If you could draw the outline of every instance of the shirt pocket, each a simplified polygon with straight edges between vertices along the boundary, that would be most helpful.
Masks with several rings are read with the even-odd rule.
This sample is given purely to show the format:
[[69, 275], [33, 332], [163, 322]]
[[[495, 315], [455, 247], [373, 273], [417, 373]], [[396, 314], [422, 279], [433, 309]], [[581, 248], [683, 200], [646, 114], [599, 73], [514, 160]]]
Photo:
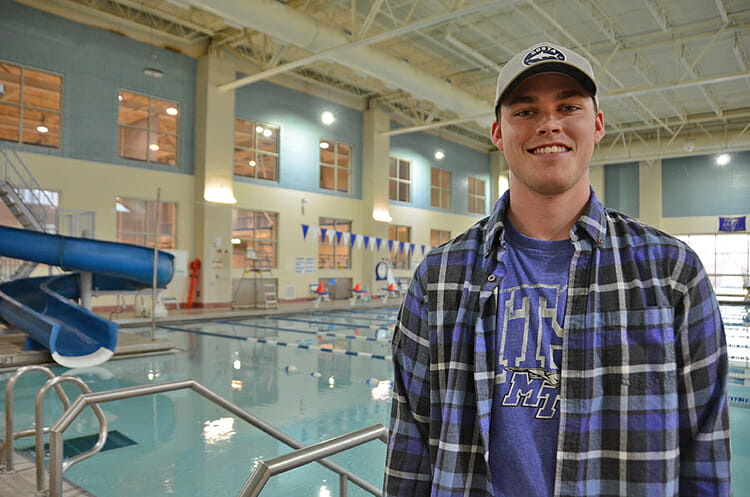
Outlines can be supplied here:
[[605, 392], [613, 395], [624, 394], [623, 389], [631, 394], [643, 393], [647, 394], [662, 395], [675, 392], [677, 371], [674, 324], [674, 309], [667, 307], [648, 307], [644, 308], [605, 312], [601, 314], [597, 333], [599, 342], [595, 348], [598, 359], [598, 366], [602, 368]]

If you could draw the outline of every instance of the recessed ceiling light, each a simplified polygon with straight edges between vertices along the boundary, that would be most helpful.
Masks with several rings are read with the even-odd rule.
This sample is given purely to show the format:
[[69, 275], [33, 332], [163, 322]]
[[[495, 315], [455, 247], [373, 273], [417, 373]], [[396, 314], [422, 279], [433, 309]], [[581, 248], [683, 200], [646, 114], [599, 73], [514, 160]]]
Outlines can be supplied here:
[[335, 121], [335, 117], [332, 112], [328, 111], [324, 111], [321, 115], [321, 120], [325, 125], [329, 125], [333, 123]]

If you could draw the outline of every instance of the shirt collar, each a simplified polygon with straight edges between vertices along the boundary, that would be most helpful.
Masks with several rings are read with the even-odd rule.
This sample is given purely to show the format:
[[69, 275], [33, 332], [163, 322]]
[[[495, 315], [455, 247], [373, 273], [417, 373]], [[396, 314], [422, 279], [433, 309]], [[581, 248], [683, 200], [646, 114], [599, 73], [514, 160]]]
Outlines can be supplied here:
[[[606, 231], [606, 213], [604, 207], [598, 199], [593, 189], [590, 186], [590, 198], [583, 213], [573, 226], [572, 232], [575, 230], [581, 233], [586, 233], [592, 240], [594, 244], [603, 244]], [[483, 251], [485, 257], [488, 257], [497, 244], [504, 230], [504, 225], [503, 221], [509, 205], [509, 197], [510, 191], [508, 189], [498, 200], [494, 206], [487, 223]]]

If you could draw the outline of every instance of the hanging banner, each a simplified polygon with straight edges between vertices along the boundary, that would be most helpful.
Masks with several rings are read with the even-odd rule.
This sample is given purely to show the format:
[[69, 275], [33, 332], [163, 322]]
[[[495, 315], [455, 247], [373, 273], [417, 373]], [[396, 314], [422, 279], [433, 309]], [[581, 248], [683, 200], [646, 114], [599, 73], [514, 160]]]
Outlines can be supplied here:
[[351, 238], [352, 234], [348, 232], [344, 232], [343, 235], [343, 243], [345, 247], [350, 247], [351, 245]]
[[306, 239], [307, 233], [308, 233], [309, 225], [302, 224], [303, 239]]
[[415, 245], [416, 244], [412, 243], [411, 242], [410, 247], [409, 253], [412, 255], [414, 254], [414, 251]]
[[421, 245], [421, 253], [422, 257], [424, 257], [425, 251], [425, 245]]
[[376, 238], [377, 251], [380, 251], [381, 241], [381, 239], [380, 238]]
[[736, 217], [719, 217], [719, 231], [730, 232], [742, 232], [746, 231], [746, 216], [738, 216]]
[[328, 243], [329, 245], [333, 245], [333, 243], [335, 236], [335, 231], [331, 229], [329, 229], [327, 234], [328, 236]]
[[325, 228], [320, 227], [320, 240], [323, 241], [326, 239], [326, 235], [328, 230]]
[[388, 240], [388, 248], [389, 252], [392, 252], [393, 250], [393, 245], [394, 241], [392, 240]]
[[350, 243], [352, 248], [354, 248], [358, 238], [356, 234], [355, 233], [351, 233], [350, 236]]
[[403, 242], [399, 242], [399, 250], [402, 255], [404, 254], [404, 249], [405, 243]]
[[361, 238], [363, 238], [364, 244], [365, 249], [368, 249], [368, 245], [370, 240], [370, 237], [366, 235], [365, 235]]
[[339, 232], [337, 231], [335, 232], [336, 238], [336, 243], [339, 247], [341, 244], [343, 232]]

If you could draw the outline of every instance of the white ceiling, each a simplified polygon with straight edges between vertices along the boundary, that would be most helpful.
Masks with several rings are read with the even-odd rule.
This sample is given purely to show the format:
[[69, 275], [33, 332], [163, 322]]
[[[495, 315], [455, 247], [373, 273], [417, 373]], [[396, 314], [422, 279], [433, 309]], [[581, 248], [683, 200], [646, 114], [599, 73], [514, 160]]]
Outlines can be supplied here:
[[497, 70], [518, 51], [540, 41], [550, 41], [578, 50], [591, 60], [599, 82], [601, 102], [608, 131], [600, 150], [622, 143], [645, 144], [701, 136], [750, 137], [750, 0], [255, 0], [21, 0], [27, 4], [92, 24], [161, 33], [159, 44], [174, 46], [194, 56], [207, 52], [235, 54], [254, 66], [264, 79], [276, 72], [315, 82], [361, 102], [362, 107], [379, 104], [390, 111], [393, 118], [410, 129], [429, 129], [481, 150], [494, 150], [487, 136]]

